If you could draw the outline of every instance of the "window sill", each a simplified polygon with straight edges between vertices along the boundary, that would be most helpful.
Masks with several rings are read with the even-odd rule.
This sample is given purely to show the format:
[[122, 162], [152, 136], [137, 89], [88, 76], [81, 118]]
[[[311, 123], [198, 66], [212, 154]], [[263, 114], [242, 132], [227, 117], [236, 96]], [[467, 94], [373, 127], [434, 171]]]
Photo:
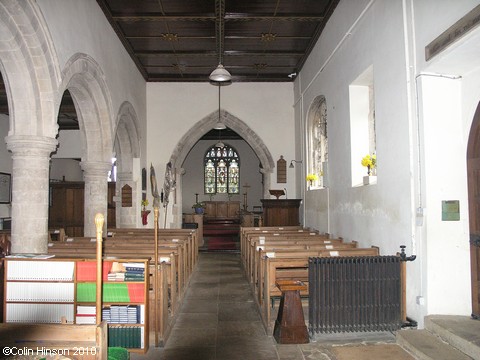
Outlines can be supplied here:
[[370, 185], [377, 184], [377, 176], [364, 176], [363, 179], [363, 185]]

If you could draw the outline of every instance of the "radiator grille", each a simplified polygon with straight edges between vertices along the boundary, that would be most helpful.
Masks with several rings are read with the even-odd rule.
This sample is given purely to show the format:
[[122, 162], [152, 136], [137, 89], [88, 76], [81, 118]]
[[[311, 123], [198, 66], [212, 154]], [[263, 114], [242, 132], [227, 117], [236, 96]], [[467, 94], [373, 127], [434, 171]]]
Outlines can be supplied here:
[[318, 257], [309, 259], [309, 330], [311, 334], [318, 333], [352, 332], [371, 331], [396, 331], [402, 326], [401, 316], [402, 312], [401, 261], [399, 256], [367, 256], [365, 257]]

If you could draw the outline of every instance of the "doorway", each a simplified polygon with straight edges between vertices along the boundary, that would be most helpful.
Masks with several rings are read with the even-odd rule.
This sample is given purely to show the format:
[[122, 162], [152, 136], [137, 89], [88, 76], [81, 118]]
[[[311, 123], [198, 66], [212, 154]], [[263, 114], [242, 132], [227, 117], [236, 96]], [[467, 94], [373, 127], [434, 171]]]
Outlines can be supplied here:
[[476, 109], [470, 132], [467, 151], [468, 200], [469, 204], [469, 220], [470, 242], [471, 272], [472, 306], [472, 317], [480, 320], [480, 294], [479, 296], [480, 286], [479, 282], [480, 280], [480, 102]]

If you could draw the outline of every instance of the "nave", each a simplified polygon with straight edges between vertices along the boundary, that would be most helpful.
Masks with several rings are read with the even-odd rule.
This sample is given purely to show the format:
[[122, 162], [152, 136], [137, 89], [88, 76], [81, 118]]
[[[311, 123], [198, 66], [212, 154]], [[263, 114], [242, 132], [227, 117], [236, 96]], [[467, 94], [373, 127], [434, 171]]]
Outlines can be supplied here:
[[362, 334], [362, 336], [330, 336], [325, 340], [299, 345], [278, 345], [274, 338], [266, 334], [252, 292], [242, 270], [239, 254], [229, 253], [210, 253], [200, 252], [197, 266], [192, 276], [176, 321], [165, 347], [161, 348], [150, 347], [146, 355], [131, 353], [131, 359], [200, 360], [298, 360], [308, 359], [337, 360], [356, 359], [363, 360], [386, 359], [401, 360], [414, 359], [395, 343], [395, 337], [391, 334]]

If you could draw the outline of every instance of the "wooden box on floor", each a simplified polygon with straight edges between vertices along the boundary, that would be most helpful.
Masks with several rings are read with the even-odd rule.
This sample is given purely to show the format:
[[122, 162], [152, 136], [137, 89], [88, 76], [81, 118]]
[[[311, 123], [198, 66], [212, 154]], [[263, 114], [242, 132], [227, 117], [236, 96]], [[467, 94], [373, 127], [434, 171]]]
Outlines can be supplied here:
[[[107, 351], [107, 324], [104, 322], [98, 325], [51, 324], [20, 324], [6, 323], [0, 324], [0, 346], [3, 350], [4, 355], [34, 355], [39, 357], [45, 357], [48, 355], [64, 355], [65, 357], [86, 360], [94, 359], [105, 360], [108, 358]], [[9, 354], [4, 351], [12, 351]]]

